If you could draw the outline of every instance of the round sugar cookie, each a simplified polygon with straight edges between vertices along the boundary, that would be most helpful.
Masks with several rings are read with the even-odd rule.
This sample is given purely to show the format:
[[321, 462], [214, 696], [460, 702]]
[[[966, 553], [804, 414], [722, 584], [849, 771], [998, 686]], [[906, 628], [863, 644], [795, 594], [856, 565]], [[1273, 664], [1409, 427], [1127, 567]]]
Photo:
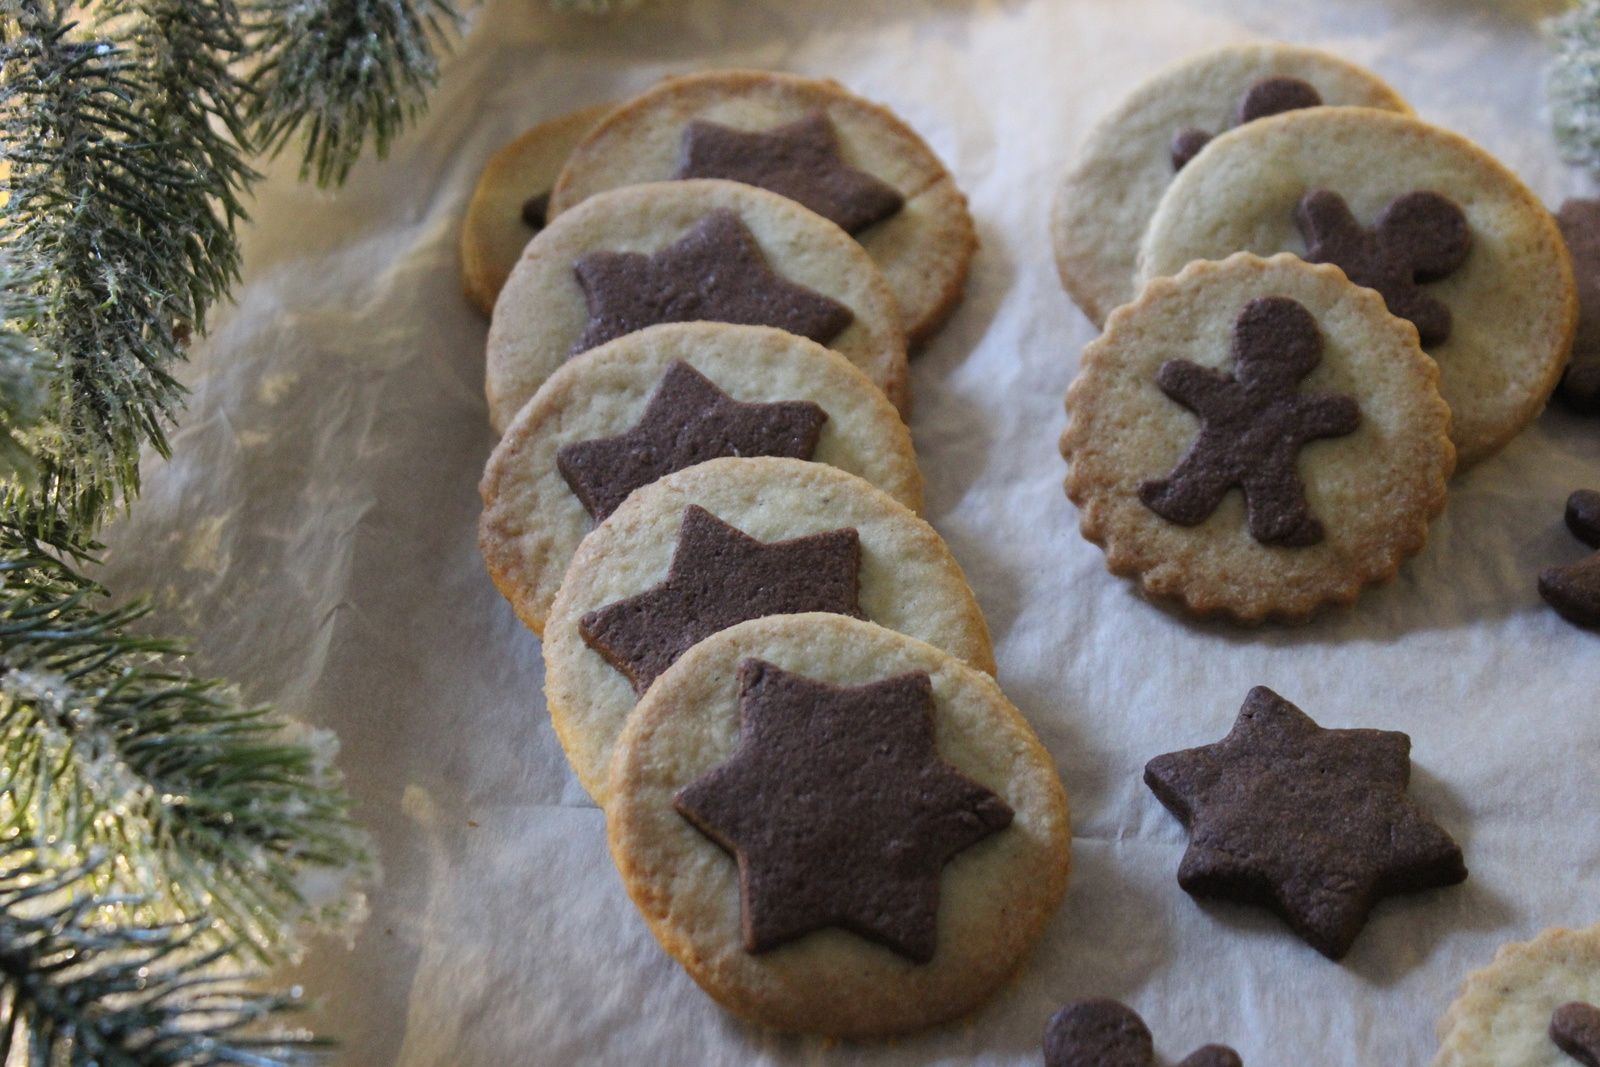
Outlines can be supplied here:
[[1409, 113], [1409, 106], [1375, 74], [1324, 51], [1273, 42], [1259, 42], [1222, 47], [1184, 60], [1154, 75], [1096, 124], [1056, 192], [1052, 218], [1052, 233], [1060, 278], [1074, 301], [1098, 327], [1113, 308], [1134, 299], [1137, 248], [1161, 197], [1178, 169], [1174, 142], [1187, 135], [1193, 143], [1260, 116], [1269, 109], [1305, 106], [1314, 99], [1285, 80], [1292, 79], [1309, 86], [1322, 106], [1363, 106]]
[[591, 195], [620, 186], [690, 176], [744, 180], [794, 197], [852, 232], [880, 268], [898, 300], [911, 341], [921, 341], [935, 331], [959, 300], [978, 241], [964, 196], [928, 145], [890, 110], [851, 94], [836, 83], [768, 71], [710, 71], [667, 79], [614, 111], [579, 144], [561, 173], [552, 196], [552, 215], [558, 215]]
[[1454, 460], [1448, 411], [1436, 390], [1438, 369], [1418, 348], [1415, 330], [1388, 313], [1376, 292], [1351, 284], [1338, 269], [1283, 254], [1266, 260], [1242, 252], [1221, 262], [1195, 262], [1175, 277], [1153, 280], [1135, 301], [1113, 312], [1103, 335], [1087, 347], [1066, 401], [1069, 423], [1060, 447], [1071, 468], [1066, 484], [1085, 538], [1103, 547], [1112, 573], [1138, 579], [1146, 594], [1176, 600], [1194, 615], [1222, 615], [1244, 623], [1302, 620], [1322, 605], [1351, 603], [1365, 585], [1387, 580], [1425, 544], [1428, 523], [1442, 510]]
[[548, 215], [548, 199], [558, 173], [572, 149], [612, 106], [604, 103], [570, 112], [531, 128], [496, 152], [485, 166], [469, 204], [463, 225], [460, 250], [465, 294], [486, 316], [492, 314], [495, 300], [527, 242], [542, 228]]
[[[1552, 1018], [1557, 1009], [1572, 1003], [1587, 1004], [1600, 1015], [1600, 924], [1582, 929], [1546, 929], [1529, 942], [1502, 945], [1489, 965], [1467, 976], [1459, 995], [1436, 1025], [1441, 1045], [1431, 1067], [1573, 1067], [1583, 1061], [1565, 1053], [1552, 1038]], [[1600, 1054], [1600, 1040], [1590, 1045], [1593, 1054]]]
[[923, 485], [908, 429], [881, 391], [843, 357], [811, 341], [772, 328], [711, 323], [662, 324], [618, 338], [563, 364], [518, 414], [492, 454], [479, 487], [485, 506], [479, 524], [479, 544], [492, 578], [525, 623], [539, 634], [566, 568], [583, 537], [634, 489], [676, 469], [721, 456], [786, 455], [829, 464], [864, 478], [913, 511], [921, 512]]
[[501, 433], [542, 383], [568, 358], [624, 332], [663, 322], [709, 319], [784, 328], [813, 337], [843, 355], [865, 373], [903, 413], [909, 408], [909, 389], [904, 336], [894, 298], [872, 260], [842, 230], [787, 198], [747, 185], [721, 180], [692, 180], [629, 186], [598, 195], [556, 218], [528, 244], [496, 304], [486, 347], [486, 389], [492, 425]]
[[[666, 950], [725, 1008], [765, 1027], [854, 1038], [879, 1037], [932, 1025], [971, 1012], [1016, 972], [1060, 903], [1068, 880], [1070, 835], [1067, 799], [1050, 755], [991, 678], [932, 646], [865, 622], [829, 615], [809, 614], [763, 618], [728, 629], [694, 647], [645, 695], [624, 733], [611, 769], [607, 827], [611, 851], [629, 894]], [[884, 766], [881, 755], [909, 747], [920, 740], [915, 765], [932, 756], [1011, 810], [1009, 825], [986, 824], [941, 866], [900, 864], [923, 880], [932, 867], [936, 897], [931, 909], [851, 925], [819, 926], [816, 907], [771, 887], [783, 871], [816, 871], [795, 888], [813, 891], [821, 876], [849, 886], [841, 912], [858, 915], [872, 890], [854, 886], [893, 868], [881, 858], [836, 862], [833, 857], [868, 836], [890, 837], [897, 856], [915, 853], [924, 840], [905, 828], [903, 811], [874, 806], [872, 800], [899, 785], [897, 761]], [[881, 699], [910, 700], [906, 724], [931, 710], [933, 745], [906, 727], [884, 736], [883, 747], [857, 761], [863, 773], [849, 776], [849, 755], [832, 766], [810, 766], [804, 750], [794, 771], [788, 759], [746, 763], [747, 803], [733, 790], [734, 812], [750, 812], [755, 838], [772, 823], [800, 829], [792, 838], [775, 829], [771, 847], [745, 839], [751, 877], [743, 880], [734, 859], [678, 811], [679, 798], [717, 832], [716, 808], [729, 808], [727, 784], [709, 785], [706, 775], [747, 754], [741, 721], [784, 723], [782, 699], [796, 696], [786, 725], [824, 706], [836, 716], [823, 749], [873, 747], [847, 727], [881, 714]], [[812, 928], [768, 948], [776, 920], [801, 909], [787, 933]], [[931, 930], [917, 962], [907, 935]], [[792, 784], [803, 770], [822, 787], [813, 791]], [[762, 949], [746, 950], [750, 927]], [[834, 841], [818, 825], [844, 831]], [[746, 911], [745, 884], [757, 895]]]
[[856, 615], [933, 644], [989, 673], [995, 668], [987, 625], [958, 564], [933, 527], [865, 480], [826, 465], [782, 458], [724, 458], [689, 467], [637, 491], [580, 543], [548, 615], [543, 637], [547, 701], [558, 737], [582, 785], [604, 807], [606, 763], [628, 716], [650, 681], [697, 638], [755, 616], [823, 610]]
[[[1371, 256], [1384, 256], [1378, 267], [1397, 278], [1407, 302], [1420, 302], [1447, 332], [1443, 340], [1431, 339], [1422, 315], [1389, 305], [1418, 323], [1426, 352], [1440, 365], [1440, 391], [1453, 412], [1453, 435], [1463, 466], [1485, 459], [1505, 445], [1541, 411], [1562, 372], [1576, 329], [1578, 305], [1571, 264], [1554, 219], [1516, 176], [1468, 140], [1410, 117], [1371, 109], [1339, 108], [1293, 112], [1261, 120], [1219, 136], [1173, 180], [1154, 216], [1139, 253], [1140, 279], [1173, 274], [1195, 259], [1219, 259], [1236, 251], [1308, 254], [1308, 231], [1319, 248], [1346, 246], [1367, 262], [1357, 269], [1332, 257], [1349, 275], [1375, 269]], [[1433, 209], [1425, 217], [1400, 207], [1419, 204]], [[1453, 235], [1440, 232], [1454, 212]], [[1449, 259], [1436, 258], [1452, 243]]]

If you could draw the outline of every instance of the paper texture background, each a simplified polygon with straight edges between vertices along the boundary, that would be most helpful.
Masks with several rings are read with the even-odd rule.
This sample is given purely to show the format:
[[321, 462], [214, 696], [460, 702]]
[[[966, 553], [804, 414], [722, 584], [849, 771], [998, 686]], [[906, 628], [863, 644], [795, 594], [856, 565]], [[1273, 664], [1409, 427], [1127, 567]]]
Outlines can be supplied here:
[[[1595, 811], [1600, 643], [1545, 610], [1533, 587], [1538, 567], [1582, 555], [1560, 522], [1568, 492], [1600, 483], [1600, 427], [1552, 410], [1499, 457], [1460, 477], [1426, 552], [1354, 609], [1301, 629], [1250, 631], [1190, 623], [1141, 601], [1077, 532], [1056, 447], [1065, 390], [1092, 329], [1058, 288], [1046, 227], [1052, 189], [1094, 119], [1158, 66], [1213, 45], [1262, 36], [1320, 45], [1378, 69], [1428, 118], [1479, 140], [1551, 203], [1593, 187], [1557, 159], [1542, 108], [1540, 4], [1355, 0], [1313, 5], [1283, 0], [827, 0], [672, 0], [614, 22], [551, 18], [531, 0], [497, 0], [480, 9], [421, 126], [333, 195], [297, 183], [290, 162], [271, 164], [246, 232], [246, 278], [194, 354], [191, 401], [169, 463], [148, 465], [144, 498], [110, 534], [110, 586], [156, 597], [164, 630], [193, 634], [203, 668], [240, 680], [247, 694], [340, 735], [342, 767], [385, 870], [353, 942], [320, 941], [293, 976], [319, 1004], [309, 1021], [344, 1044], [337, 1062], [363, 1067], [567, 1064], [1038, 1063], [1042, 1026], [1067, 999], [1116, 996], [1139, 1008], [1172, 1061], [1209, 1040], [1234, 1044], [1249, 1065], [1426, 1063], [1436, 1021], [1467, 971], [1544, 927], [1600, 921], [1600, 830]], [[828, 76], [895, 109], [926, 137], [970, 196], [983, 244], [964, 305], [914, 368], [914, 435], [928, 480], [928, 514], [967, 571], [995, 634], [1002, 684], [1053, 752], [1073, 803], [1075, 871], [1066, 904], [1017, 981], [964, 1023], [883, 1046], [841, 1047], [764, 1035], [724, 1015], [657, 947], [624, 894], [606, 851], [602, 820], [568, 773], [544, 710], [539, 644], [493, 590], [476, 552], [477, 478], [493, 443], [482, 397], [484, 324], [460, 294], [456, 239], [470, 188], [489, 153], [525, 127], [574, 106], [630, 94], [665, 74], [731, 64]], [[1343, 965], [1327, 962], [1258, 911], [1195, 905], [1174, 882], [1185, 835], [1139, 781], [1151, 755], [1220, 738], [1250, 685], [1270, 684], [1328, 726], [1384, 726], [1413, 735], [1416, 795], [1463, 844], [1472, 876], [1464, 886], [1383, 904]]]

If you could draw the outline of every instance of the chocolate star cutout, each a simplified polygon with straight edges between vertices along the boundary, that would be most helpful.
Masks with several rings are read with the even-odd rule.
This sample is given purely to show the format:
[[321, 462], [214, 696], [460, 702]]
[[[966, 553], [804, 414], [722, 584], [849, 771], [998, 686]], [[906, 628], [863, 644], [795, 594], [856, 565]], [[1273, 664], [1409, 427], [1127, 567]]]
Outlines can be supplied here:
[[1585, 1002], [1572, 1002], [1560, 1006], [1552, 1015], [1548, 1031], [1551, 1039], [1563, 1052], [1586, 1067], [1600, 1067], [1600, 1008]]
[[1337, 960], [1347, 952], [1377, 901], [1384, 896], [1458, 883], [1467, 875], [1458, 845], [1407, 797], [1410, 738], [1403, 733], [1368, 729], [1322, 729], [1298, 708], [1263, 686], [1251, 690], [1229, 735], [1216, 744], [1159, 756], [1146, 765], [1144, 780], [1158, 798], [1189, 830], [1192, 837], [1177, 874], [1180, 886], [1193, 896], [1222, 898], [1269, 907], [1285, 918], [1293, 931], [1326, 956]]
[[1459, 269], [1471, 249], [1471, 234], [1464, 214], [1452, 200], [1433, 192], [1415, 191], [1396, 198], [1386, 207], [1370, 230], [1358, 224], [1341, 195], [1325, 190], [1307, 192], [1298, 205], [1296, 220], [1308, 248], [1305, 258], [1312, 263], [1331, 263], [1340, 267], [1353, 283], [1379, 291], [1391, 313], [1415, 324], [1424, 347], [1442, 344], [1450, 336], [1452, 319], [1450, 307], [1421, 290], [1421, 283], [1437, 281]]
[[584, 254], [573, 266], [586, 299], [590, 319], [572, 350], [573, 355], [633, 331], [664, 322], [710, 321], [773, 326], [826, 345], [852, 322], [854, 315], [847, 306], [786, 279], [771, 269], [753, 235], [734, 211], [717, 208], [706, 215], [675, 242], [652, 254], [599, 251]]
[[[1569, 621], [1582, 627], [1600, 627], [1600, 551], [1574, 564], [1546, 568], [1539, 574], [1539, 592], [1549, 605]], [[1572, 494], [1567, 502], [1565, 520], [1573, 535], [1592, 548], [1600, 549], [1600, 492], [1582, 490]]]
[[[1257, 82], [1241, 97], [1236, 109], [1236, 125], [1243, 125], [1260, 118], [1322, 104], [1322, 99], [1316, 89], [1304, 80], [1287, 76], [1274, 76]], [[1193, 127], [1185, 127], [1174, 133], [1169, 150], [1174, 170], [1181, 170], [1213, 137], [1212, 133]]]
[[859, 686], [840, 687], [794, 674], [752, 658], [740, 663], [740, 740], [733, 757], [680, 791], [674, 801], [679, 814], [739, 862], [743, 945], [758, 954], [826, 927], [842, 927], [921, 964], [934, 958], [941, 868], [956, 854], [1010, 825], [1014, 812], [1002, 799], [940, 758], [936, 751], [931, 680], [925, 672], [914, 672]]
[[1358, 427], [1361, 412], [1352, 397], [1297, 393], [1297, 384], [1321, 362], [1322, 339], [1316, 321], [1302, 305], [1286, 297], [1265, 297], [1247, 303], [1234, 324], [1232, 343], [1235, 370], [1232, 376], [1183, 360], [1166, 361], [1158, 371], [1157, 384], [1168, 397], [1199, 415], [1203, 424], [1189, 451], [1166, 478], [1144, 482], [1139, 489], [1140, 500], [1159, 515], [1179, 525], [1194, 526], [1208, 519], [1231, 489], [1238, 486], [1245, 494], [1251, 536], [1265, 544], [1302, 548], [1323, 540], [1323, 525], [1311, 514], [1297, 466], [1298, 450], [1311, 440], [1349, 435]]
[[597, 523], [612, 513], [632, 491], [673, 472], [713, 458], [733, 456], [777, 456], [809, 460], [816, 449], [827, 413], [812, 402], [749, 403], [736, 401], [684, 361], [674, 361], [661, 378], [638, 424], [624, 434], [566, 445], [557, 452], [557, 468], [589, 514]]
[[580, 619], [579, 631], [584, 641], [627, 678], [641, 696], [653, 680], [698, 641], [743, 621], [778, 614], [825, 612], [863, 618], [858, 602], [859, 534], [850, 527], [772, 543], [759, 542], [697, 505], [687, 506], [666, 582], [640, 594], [586, 614]]
[[1580, 304], [1580, 321], [1570, 363], [1559, 388], [1560, 395], [1574, 410], [1591, 415], [1600, 414], [1600, 199], [1573, 199], [1565, 202], [1556, 217], [1563, 237], [1572, 257]]
[[[1044, 1043], [1045, 1067], [1157, 1067], [1152, 1035], [1141, 1017], [1127, 1006], [1111, 999], [1090, 999], [1069, 1004], [1054, 1015], [1047, 1027]], [[1242, 1060], [1233, 1049], [1219, 1045], [1206, 1045], [1185, 1058], [1178, 1067], [1242, 1067]]]
[[901, 210], [903, 198], [895, 188], [863, 171], [846, 164], [841, 157], [836, 131], [828, 117], [820, 109], [786, 125], [754, 133], [706, 121], [692, 121], [683, 132], [676, 178], [720, 178], [758, 186], [791, 198], [854, 235]]

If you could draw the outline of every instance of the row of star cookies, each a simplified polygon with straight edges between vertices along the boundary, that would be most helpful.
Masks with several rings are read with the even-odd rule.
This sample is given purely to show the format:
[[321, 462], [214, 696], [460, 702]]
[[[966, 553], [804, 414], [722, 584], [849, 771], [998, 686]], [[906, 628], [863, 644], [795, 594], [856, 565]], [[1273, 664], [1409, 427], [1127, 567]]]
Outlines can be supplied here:
[[1249, 45], [1206, 54], [1160, 75], [1099, 124], [1056, 199], [1054, 234], [1063, 282], [1104, 334], [1086, 349], [1067, 401], [1070, 423], [1061, 445], [1084, 536], [1105, 548], [1109, 568], [1194, 612], [1248, 622], [1303, 619], [1324, 605], [1351, 603], [1365, 586], [1392, 578], [1403, 560], [1421, 550], [1456, 468], [1493, 455], [1539, 414], [1566, 365], [1577, 326], [1578, 305], [1571, 260], [1554, 219], [1507, 168], [1459, 136], [1420, 121], [1377, 77], [1326, 53], [1280, 45]]
[[977, 243], [964, 196], [929, 147], [894, 114], [829, 82], [767, 72], [718, 71], [668, 79], [621, 106], [580, 111], [534, 128], [495, 155], [482, 174], [462, 229], [461, 257], [467, 295], [491, 320], [485, 381], [492, 423], [500, 430], [564, 360], [632, 330], [663, 322], [707, 320], [778, 327], [834, 348], [858, 367], [905, 413], [910, 405], [907, 351], [932, 335], [958, 302]]

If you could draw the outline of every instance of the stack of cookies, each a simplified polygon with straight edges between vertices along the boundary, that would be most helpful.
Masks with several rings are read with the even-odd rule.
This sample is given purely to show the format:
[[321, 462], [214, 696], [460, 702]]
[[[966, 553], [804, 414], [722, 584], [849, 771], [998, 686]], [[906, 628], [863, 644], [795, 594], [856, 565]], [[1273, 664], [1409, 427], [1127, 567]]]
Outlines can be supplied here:
[[910, 403], [906, 350], [935, 331], [960, 295], [975, 242], [964, 198], [927, 146], [891, 114], [828, 83], [769, 73], [723, 72], [673, 79], [603, 115], [585, 111], [532, 130], [491, 161], [474, 198], [462, 240], [468, 295], [492, 315], [486, 361], [490, 418], [502, 435], [483, 476], [480, 544], [493, 579], [523, 621], [543, 638], [547, 698], [556, 731], [578, 779], [605, 811], [613, 855], [629, 892], [662, 943], [721, 1004], [773, 1028], [862, 1037], [919, 1028], [967, 1012], [1014, 972], [1065, 892], [1069, 835], [1065, 796], [1050, 757], [996, 685], [989, 630], [946, 543], [919, 515], [923, 485], [903, 415]]
[[1070, 295], [1105, 332], [1087, 348], [1067, 399], [1070, 423], [1061, 443], [1083, 536], [1105, 548], [1109, 568], [1193, 612], [1247, 622], [1301, 620], [1327, 604], [1347, 604], [1422, 548], [1453, 472], [1499, 451], [1539, 414], [1569, 361], [1579, 312], [1571, 261], [1554, 218], [1511, 172], [1471, 142], [1421, 120], [1376, 76], [1324, 52], [1261, 43], [1210, 52], [1159, 75], [1099, 124], [1059, 190], [1052, 226], [1060, 275]]

